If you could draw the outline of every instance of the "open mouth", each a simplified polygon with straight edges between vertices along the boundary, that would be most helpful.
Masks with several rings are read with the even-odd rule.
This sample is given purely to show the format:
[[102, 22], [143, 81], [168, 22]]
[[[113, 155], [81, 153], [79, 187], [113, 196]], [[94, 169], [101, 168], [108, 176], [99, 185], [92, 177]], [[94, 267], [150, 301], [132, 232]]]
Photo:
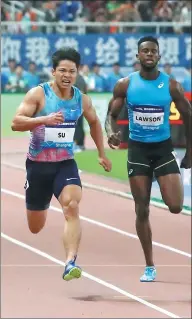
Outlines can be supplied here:
[[66, 84], [70, 84], [70, 81], [65, 79], [65, 80], [62, 81], [62, 83]]

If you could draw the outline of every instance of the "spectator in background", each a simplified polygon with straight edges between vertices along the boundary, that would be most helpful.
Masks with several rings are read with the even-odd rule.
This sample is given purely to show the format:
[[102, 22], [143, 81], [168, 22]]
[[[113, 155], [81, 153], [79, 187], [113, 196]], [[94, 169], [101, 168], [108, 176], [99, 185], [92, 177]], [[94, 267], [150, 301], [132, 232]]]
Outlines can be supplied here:
[[8, 84], [9, 80], [9, 78], [14, 77], [15, 77], [16, 64], [16, 60], [10, 58], [8, 61], [8, 70], [5, 71], [1, 73], [1, 88], [3, 92], [6, 91], [6, 88]]
[[1, 9], [1, 21], [6, 21], [7, 20], [5, 8], [3, 6]]
[[[74, 136], [74, 152], [80, 152], [84, 150], [85, 150], [85, 135], [83, 123], [84, 123], [83, 115], [81, 115], [78, 120]], [[79, 73], [77, 77], [75, 85], [82, 93], [86, 94], [87, 92], [87, 85], [82, 75]]]
[[40, 78], [37, 72], [37, 68], [35, 62], [32, 62], [32, 60], [29, 64], [29, 68], [28, 72], [26, 72], [24, 76], [28, 84], [28, 88], [30, 89], [37, 86], [40, 82]]
[[[103, 23], [104, 22], [108, 22], [107, 17], [107, 12], [105, 8], [100, 8], [96, 11], [94, 19], [94, 22], [99, 22]], [[87, 32], [90, 33], [103, 33], [101, 34], [109, 33], [109, 27], [107, 26], [94, 26], [94, 23], [93, 26], [87, 28]]]
[[[173, 17], [173, 13], [171, 8], [167, 1], [163, 1], [162, 4], [162, 5], [158, 12], [158, 16], [157, 21], [160, 22], [171, 22]], [[173, 28], [171, 27], [162, 27], [161, 30], [162, 33], [173, 33]]]
[[[148, 22], [152, 21], [153, 16], [154, 4], [156, 4], [156, 1], [150, 1], [144, 0], [142, 1], [138, 1], [137, 8], [140, 15], [141, 20], [144, 22]], [[139, 31], [142, 33], [155, 32], [155, 30], [152, 26], [151, 28], [149, 23], [149, 27], [143, 28], [144, 27], [140, 27]]]
[[183, 7], [181, 11], [180, 21], [182, 22], [186, 22], [189, 23], [190, 26], [186, 27], [183, 28], [183, 32], [186, 33], [191, 33], [191, 21], [192, 17], [191, 8], [191, 1], [187, 0], [189, 1], [186, 1], [184, 6]]
[[[173, 30], [175, 34], [179, 34], [178, 35], [183, 33], [183, 28], [179, 25], [176, 23], [175, 23], [173, 27]], [[180, 22], [180, 14], [176, 13], [173, 17], [173, 22], [176, 22]]]
[[[125, 3], [121, 5], [120, 9], [121, 9], [120, 21], [125, 22], [140, 22], [141, 20], [140, 14], [134, 2], [135, 1], [125, 1]], [[131, 33], [139, 32], [139, 28], [136, 26], [132, 26], [134, 27], [126, 27], [124, 28], [124, 32], [133, 32]]]
[[[37, 17], [35, 12], [34, 11], [30, 2], [27, 2], [24, 7], [23, 11], [20, 11], [16, 13], [16, 21], [26, 21], [33, 22], [37, 21]], [[23, 33], [27, 33], [28, 29], [27, 27], [25, 31], [25, 24], [23, 24], [22, 28], [21, 26], [21, 30]], [[37, 31], [38, 29], [38, 27], [36, 26], [31, 26], [30, 24], [30, 31]]]
[[113, 1], [107, 1], [106, 7], [108, 11], [109, 19], [110, 21], [115, 20], [116, 20], [116, 16], [118, 13], [118, 9], [119, 9], [121, 5], [121, 1], [117, 1], [115, 0]]
[[11, 58], [8, 60], [8, 66], [9, 70], [7, 72], [6, 70], [6, 74], [9, 78], [9, 76], [15, 74], [16, 66], [16, 60]]
[[85, 65], [82, 65], [80, 71], [79, 71], [82, 76], [84, 79], [87, 85], [88, 88], [89, 79], [90, 71], [88, 64], [87, 66], [87, 64], [83, 64]]
[[[45, 22], [58, 22], [57, 4], [57, 2], [53, 1], [49, 1], [43, 4], [43, 8], [45, 13]], [[47, 27], [43, 27], [42, 29], [44, 33], [55, 33], [56, 31], [56, 30], [55, 26], [45, 26]]]
[[105, 92], [107, 88], [106, 81], [106, 79], [100, 73], [100, 67], [97, 63], [93, 63], [92, 67], [92, 71], [89, 76], [89, 82], [88, 89], [89, 91], [98, 92]]
[[151, 1], [145, 0], [141, 1], [138, 1], [137, 6], [138, 11], [142, 20], [142, 21], [147, 22], [153, 21], [152, 20], [152, 18], [153, 14]]
[[192, 84], [191, 79], [192, 75], [192, 71], [191, 64], [187, 69], [188, 73], [185, 77], [183, 82], [182, 85], [185, 92], [192, 92]]
[[[10, 21], [10, 16], [9, 11], [8, 13], [2, 4], [1, 9], [1, 21], [3, 22]], [[2, 26], [1, 24], [1, 33], [5, 33], [10, 29], [6, 26]]]
[[10, 19], [10, 14], [5, 10], [4, 6], [2, 6], [1, 11], [1, 21], [9, 21]]
[[5, 91], [11, 93], [26, 93], [28, 90], [28, 84], [26, 79], [25, 78], [24, 71], [22, 65], [18, 64], [15, 70], [15, 72], [14, 74], [10, 74], [8, 78], [8, 82], [6, 86], [5, 87]]
[[87, 19], [85, 20], [89, 21], [93, 21], [95, 17], [95, 13], [96, 13], [98, 9], [103, 8], [105, 8], [106, 4], [106, 1], [99, 0], [95, 1], [90, 1], [84, 0], [82, 1], [83, 9], [83, 13], [87, 15]]
[[21, 32], [25, 34], [29, 34], [31, 31], [31, 22], [30, 9], [28, 8], [24, 8], [24, 11], [23, 9], [22, 14], [20, 28]]
[[118, 80], [122, 78], [123, 76], [120, 72], [120, 67], [119, 63], [115, 63], [113, 66], [113, 72], [110, 73], [107, 79], [107, 83], [108, 91], [112, 92], [114, 88], [114, 87]]
[[63, 21], [64, 22], [70, 22], [75, 20], [77, 12], [80, 8], [81, 4], [79, 1], [61, 1], [61, 3], [59, 7], [58, 8], [58, 12], [59, 20]]
[[5, 88], [8, 83], [8, 78], [6, 74], [5, 73], [1, 73], [1, 92], [4, 92], [5, 90]]
[[168, 63], [167, 62], [164, 66], [164, 72], [168, 74], [170, 77], [170, 78], [175, 79], [175, 77], [172, 72], [172, 68], [170, 64]]

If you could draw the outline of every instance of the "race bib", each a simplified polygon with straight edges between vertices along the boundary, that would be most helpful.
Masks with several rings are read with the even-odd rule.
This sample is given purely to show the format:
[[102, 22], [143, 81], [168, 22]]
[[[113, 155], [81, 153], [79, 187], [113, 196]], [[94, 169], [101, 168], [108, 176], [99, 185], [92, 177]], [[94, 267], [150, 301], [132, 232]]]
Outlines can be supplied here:
[[164, 110], [163, 108], [149, 107], [136, 107], [133, 111], [133, 122], [136, 124], [143, 126], [158, 126], [164, 123]]
[[64, 148], [72, 145], [75, 131], [75, 124], [67, 123], [64, 124], [55, 126], [49, 126], [45, 127], [44, 143], [44, 147], [53, 147], [57, 148], [61, 147]]

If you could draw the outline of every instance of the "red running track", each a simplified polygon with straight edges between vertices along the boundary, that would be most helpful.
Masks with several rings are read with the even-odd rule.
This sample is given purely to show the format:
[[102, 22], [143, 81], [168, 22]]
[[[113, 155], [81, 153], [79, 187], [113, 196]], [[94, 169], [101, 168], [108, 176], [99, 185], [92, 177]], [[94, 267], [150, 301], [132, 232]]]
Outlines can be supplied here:
[[[25, 213], [25, 204], [23, 198], [18, 198], [18, 194], [24, 195], [25, 172], [21, 170], [2, 165], [2, 188], [15, 193], [11, 194], [2, 193], [2, 230], [3, 236], [1, 244], [2, 248], [2, 257], [1, 312], [2, 318], [121, 318], [172, 318], [176, 317], [191, 318], [191, 265], [189, 256], [191, 249], [190, 245], [191, 233], [190, 217], [181, 214], [177, 216], [171, 215], [168, 211], [155, 207], [151, 207], [151, 219], [154, 241], [178, 249], [178, 252], [174, 252], [169, 249], [154, 246], [154, 252], [158, 275], [155, 283], [140, 283], [139, 278], [144, 268], [144, 257], [138, 239], [130, 236], [135, 234], [135, 218], [133, 201], [104, 193], [88, 189], [83, 189], [83, 198], [80, 208], [80, 214], [90, 220], [82, 220], [83, 236], [79, 253], [78, 262], [86, 273], [81, 279], [70, 282], [64, 282], [62, 278], [64, 255], [62, 244], [62, 234], [64, 219], [62, 213], [54, 210], [50, 210], [45, 228], [37, 235], [33, 235], [28, 231]], [[126, 232], [126, 235], [103, 227], [103, 224], [112, 226]], [[92, 183], [106, 184], [106, 180], [92, 176]], [[82, 179], [85, 183], [90, 180], [90, 176], [82, 175]], [[52, 205], [59, 208], [57, 201], [53, 198]], [[90, 221], [93, 220], [103, 223], [99, 226]], [[42, 256], [43, 252], [48, 254], [48, 259]], [[182, 251], [188, 253], [188, 255], [182, 255]], [[35, 251], [30, 251], [31, 247], [35, 248]], [[29, 246], [21, 247], [22, 243]], [[107, 288], [107, 283], [112, 285]], [[139, 301], [133, 299], [139, 297]]]

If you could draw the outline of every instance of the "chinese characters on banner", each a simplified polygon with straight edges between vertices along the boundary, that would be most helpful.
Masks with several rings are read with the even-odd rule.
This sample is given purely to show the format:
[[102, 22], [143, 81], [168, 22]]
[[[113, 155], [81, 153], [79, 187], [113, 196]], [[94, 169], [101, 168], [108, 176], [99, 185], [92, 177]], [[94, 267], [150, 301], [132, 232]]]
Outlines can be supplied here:
[[[33, 35], [3, 35], [1, 39], [1, 66], [7, 66], [8, 58], [14, 58], [19, 63], [21, 63], [25, 66], [30, 61], [35, 61], [38, 67], [46, 67], [51, 66], [51, 56], [53, 52], [60, 48], [69, 46], [79, 50], [82, 58], [82, 63], [91, 64], [94, 62], [106, 67], [118, 62], [123, 66], [132, 66], [136, 59], [137, 45], [138, 40], [142, 35], [117, 34], [105, 35], [96, 34], [88, 35], [49, 35], [35, 34]], [[160, 46], [161, 59], [160, 64], [170, 63], [171, 65], [185, 67], [191, 60], [191, 37], [188, 35], [161, 35], [158, 38]]]

